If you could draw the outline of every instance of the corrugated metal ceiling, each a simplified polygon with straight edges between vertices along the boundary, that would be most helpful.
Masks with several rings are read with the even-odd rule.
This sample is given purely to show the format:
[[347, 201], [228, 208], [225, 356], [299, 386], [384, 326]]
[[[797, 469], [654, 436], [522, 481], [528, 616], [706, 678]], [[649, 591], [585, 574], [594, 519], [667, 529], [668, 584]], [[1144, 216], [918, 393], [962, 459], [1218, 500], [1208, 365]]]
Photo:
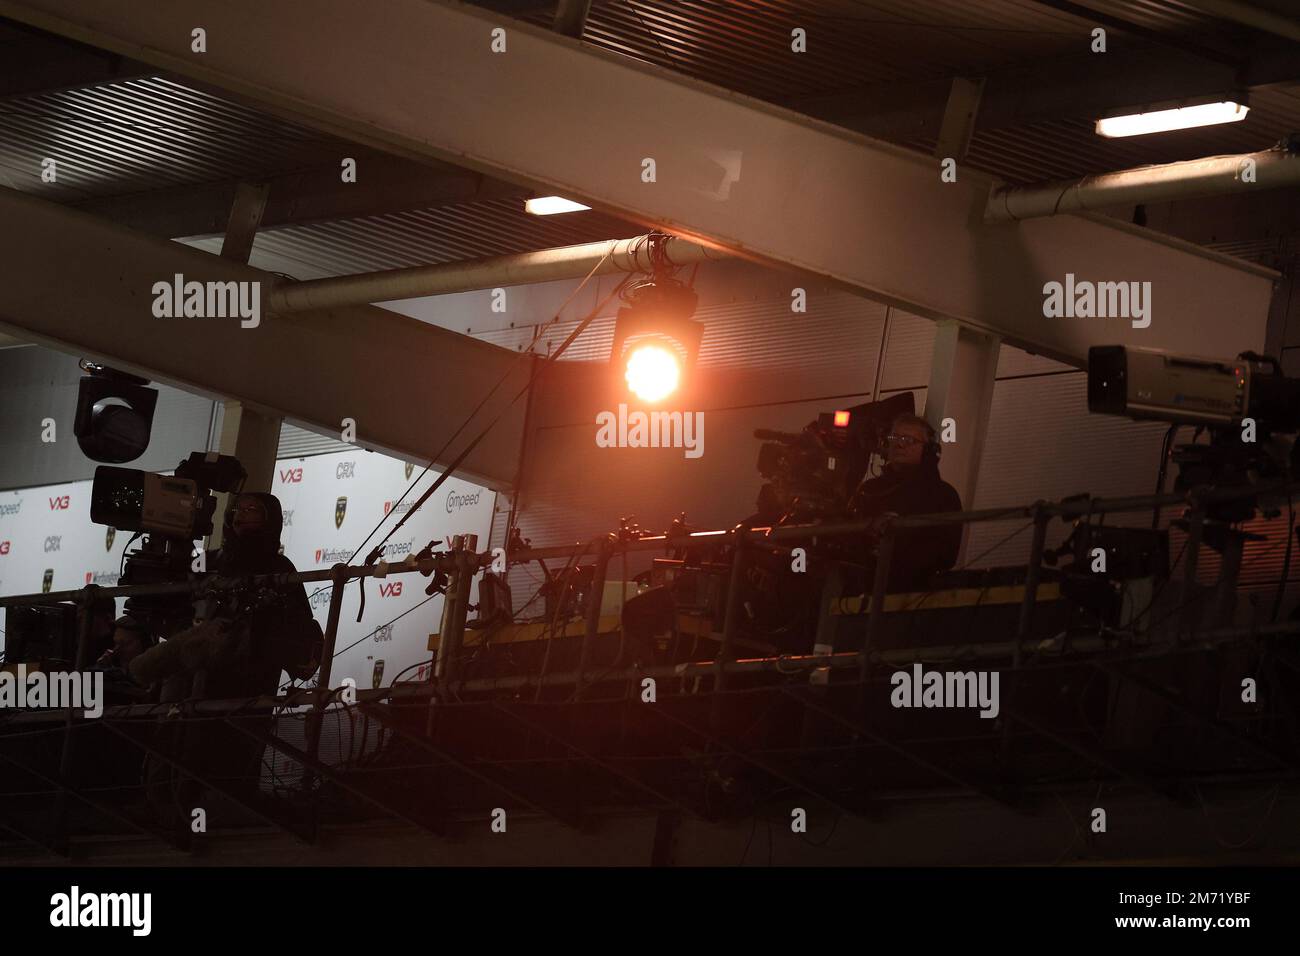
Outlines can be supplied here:
[[[1051, 62], [1077, 50], [1092, 24], [1074, 0], [749, 0], [738, 2], [682, 0], [595, 0], [587, 23], [584, 42], [768, 100], [840, 92], [884, 84], [904, 84], [1034, 62]], [[143, 77], [0, 100], [0, 183], [65, 202], [192, 183], [262, 178], [322, 166], [322, 156], [335, 157], [348, 144], [167, 78]], [[488, 255], [636, 234], [640, 228], [594, 212], [543, 219], [523, 215], [512, 201], [490, 200], [382, 216], [265, 230], [257, 246], [279, 259], [301, 264], [301, 278]], [[1064, 119], [975, 132], [969, 162], [1016, 182], [1059, 178], [1177, 159], [1262, 148], [1300, 128], [1300, 85], [1256, 90], [1250, 117], [1243, 123], [1128, 140], [1103, 140], [1086, 121]], [[1086, 0], [1088, 7], [1138, 24], [1146, 42], [1192, 43], [1241, 52], [1248, 30], [1210, 18], [1178, 0]], [[501, 0], [532, 22], [549, 25], [555, 3]], [[808, 53], [790, 56], [790, 31], [800, 25], [809, 31]], [[40, 182], [41, 159], [59, 160], [58, 182]], [[933, 142], [918, 138], [907, 145], [929, 150]]]
[[[1092, 121], [1062, 120], [975, 132], [968, 157], [969, 163], [1012, 181], [1023, 182], [1074, 177], [1090, 173], [1270, 148], [1287, 135], [1300, 132], [1300, 84], [1256, 90], [1250, 98], [1250, 111], [1246, 119], [1238, 123], [1176, 131], [1155, 136], [1109, 139], [1096, 135]], [[933, 139], [913, 139], [908, 145], [927, 151], [934, 149]]]
[[[334, 156], [343, 142], [167, 79], [143, 77], [48, 93], [7, 98], [0, 103], [0, 183], [60, 202], [201, 182], [222, 181], [320, 165], [322, 152]], [[56, 182], [42, 182], [42, 160], [56, 159]]]
[[[1015, 63], [1044, 60], [1077, 51], [1100, 16], [1134, 24], [1131, 35], [1164, 40], [1171, 45], [1192, 44], [1232, 52], [1248, 41], [1249, 30], [1218, 20], [1175, 0], [1087, 0], [1087, 4], [1048, 0], [731, 0], [593, 0], [582, 41], [604, 49], [634, 57], [761, 98], [777, 101], [791, 96], [867, 85], [989, 71]], [[536, 9], [521, 18], [540, 26], [550, 26], [552, 4], [531, 4]], [[791, 29], [802, 26], [808, 33], [807, 52], [790, 56]], [[1066, 10], [1086, 7], [1096, 10], [1097, 18]], [[493, 8], [493, 0], [483, 0], [478, 5]]]

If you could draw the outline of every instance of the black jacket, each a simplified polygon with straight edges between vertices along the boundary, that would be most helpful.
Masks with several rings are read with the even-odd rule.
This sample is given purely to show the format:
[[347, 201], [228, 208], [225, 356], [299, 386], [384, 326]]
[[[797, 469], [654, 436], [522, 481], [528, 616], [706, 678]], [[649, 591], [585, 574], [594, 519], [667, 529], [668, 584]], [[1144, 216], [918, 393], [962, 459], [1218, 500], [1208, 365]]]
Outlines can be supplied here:
[[[858, 516], [876, 516], [891, 512], [901, 515], [929, 514], [963, 510], [957, 490], [942, 480], [935, 465], [923, 465], [913, 469], [899, 470], [887, 468], [881, 476], [864, 483], [853, 502]], [[888, 585], [890, 592], [908, 591], [924, 588], [937, 573], [952, 568], [956, 563], [962, 540], [963, 525], [955, 523], [947, 526], [901, 530], [896, 533]], [[870, 587], [871, 576], [867, 576], [866, 587]]]
[[[287, 584], [241, 596], [235, 617], [247, 625], [246, 671], [236, 682], [255, 693], [274, 693], [282, 668], [294, 676], [304, 676], [301, 672], [310, 668], [313, 655], [318, 661], [322, 644], [321, 631], [315, 620], [303, 584]], [[209, 555], [208, 569], [227, 576], [293, 573], [297, 570], [288, 558], [279, 553], [282, 518], [280, 503], [273, 494], [254, 494], [266, 507], [268, 518], [266, 531], [261, 538], [242, 542], [232, 536], [233, 530], [227, 523], [223, 548]]]

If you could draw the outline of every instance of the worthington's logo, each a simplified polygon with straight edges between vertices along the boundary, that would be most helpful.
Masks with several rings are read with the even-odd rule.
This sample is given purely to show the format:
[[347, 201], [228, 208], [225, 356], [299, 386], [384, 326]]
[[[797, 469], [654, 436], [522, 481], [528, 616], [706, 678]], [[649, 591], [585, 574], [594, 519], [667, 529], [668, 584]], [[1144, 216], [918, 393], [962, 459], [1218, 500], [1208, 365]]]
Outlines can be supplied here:
[[704, 453], [703, 412], [628, 411], [627, 404], [619, 404], [617, 413], [610, 411], [598, 412], [595, 421], [599, 427], [596, 437], [598, 448], [682, 448], [686, 458], [698, 458]]
[[153, 284], [151, 292], [154, 296], [153, 315], [158, 318], [241, 318], [241, 328], [257, 328], [260, 323], [260, 281], [185, 281], [183, 274], [176, 273], [172, 282], [160, 281]]

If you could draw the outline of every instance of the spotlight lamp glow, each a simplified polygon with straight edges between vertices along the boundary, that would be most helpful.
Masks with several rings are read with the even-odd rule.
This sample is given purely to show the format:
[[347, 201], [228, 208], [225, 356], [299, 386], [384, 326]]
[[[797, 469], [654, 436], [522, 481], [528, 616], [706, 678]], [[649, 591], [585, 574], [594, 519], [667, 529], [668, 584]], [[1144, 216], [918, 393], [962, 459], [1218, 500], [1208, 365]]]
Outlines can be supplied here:
[[548, 196], [525, 200], [525, 212], [536, 215], [549, 215], [588, 210], [592, 208], [558, 196]]
[[1231, 101], [1221, 101], [1097, 119], [1095, 128], [1096, 134], [1109, 138], [1116, 138], [1242, 121], [1250, 111], [1248, 106]]
[[677, 356], [667, 348], [657, 344], [634, 345], [627, 359], [625, 377], [629, 390], [643, 401], [653, 403], [664, 399], [676, 390], [680, 382], [680, 367]]
[[657, 275], [654, 280], [641, 283], [629, 296], [617, 316], [610, 356], [611, 385], [620, 392], [648, 405], [659, 403], [688, 384], [698, 354], [704, 326], [690, 318], [695, 309], [697, 298], [693, 290], [664, 275]]

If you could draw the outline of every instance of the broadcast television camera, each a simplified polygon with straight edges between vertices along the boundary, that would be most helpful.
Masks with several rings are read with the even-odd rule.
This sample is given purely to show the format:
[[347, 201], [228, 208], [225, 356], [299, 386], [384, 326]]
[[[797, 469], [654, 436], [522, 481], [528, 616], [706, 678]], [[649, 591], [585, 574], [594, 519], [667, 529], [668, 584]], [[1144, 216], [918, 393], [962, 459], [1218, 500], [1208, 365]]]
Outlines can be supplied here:
[[[247, 475], [237, 458], [213, 453], [195, 452], [177, 466], [173, 476], [111, 466], [97, 467], [92, 487], [90, 515], [92, 522], [146, 536], [140, 549], [127, 555], [120, 585], [150, 585], [185, 581], [192, 568], [194, 541], [212, 533], [217, 492], [238, 493]], [[156, 631], [165, 631], [176, 625], [186, 626], [194, 613], [186, 595], [129, 598], [125, 610]]]
[[867, 475], [871, 457], [880, 447], [890, 425], [899, 415], [915, 413], [914, 397], [909, 391], [881, 401], [865, 403], [842, 410], [822, 413], [798, 434], [760, 429], [753, 436], [762, 441], [756, 467], [766, 482], [760, 490], [757, 507], [760, 519], [771, 523], [825, 519], [847, 515], [853, 494]]
[[[1174, 489], [1181, 492], [1204, 485], [1235, 486], [1266, 479], [1300, 476], [1300, 445], [1281, 437], [1300, 430], [1300, 381], [1283, 375], [1277, 359], [1245, 351], [1231, 361], [1172, 355], [1161, 351], [1117, 346], [1093, 346], [1088, 353], [1088, 404], [1091, 412], [1171, 423], [1169, 442], [1180, 424], [1209, 430], [1209, 442], [1175, 445], [1170, 459], [1180, 466]], [[1212, 518], [1231, 523], [1246, 520], [1254, 515], [1258, 502], [1252, 497], [1216, 504], [1206, 510]], [[1253, 435], [1247, 427], [1247, 418], [1253, 423]]]

